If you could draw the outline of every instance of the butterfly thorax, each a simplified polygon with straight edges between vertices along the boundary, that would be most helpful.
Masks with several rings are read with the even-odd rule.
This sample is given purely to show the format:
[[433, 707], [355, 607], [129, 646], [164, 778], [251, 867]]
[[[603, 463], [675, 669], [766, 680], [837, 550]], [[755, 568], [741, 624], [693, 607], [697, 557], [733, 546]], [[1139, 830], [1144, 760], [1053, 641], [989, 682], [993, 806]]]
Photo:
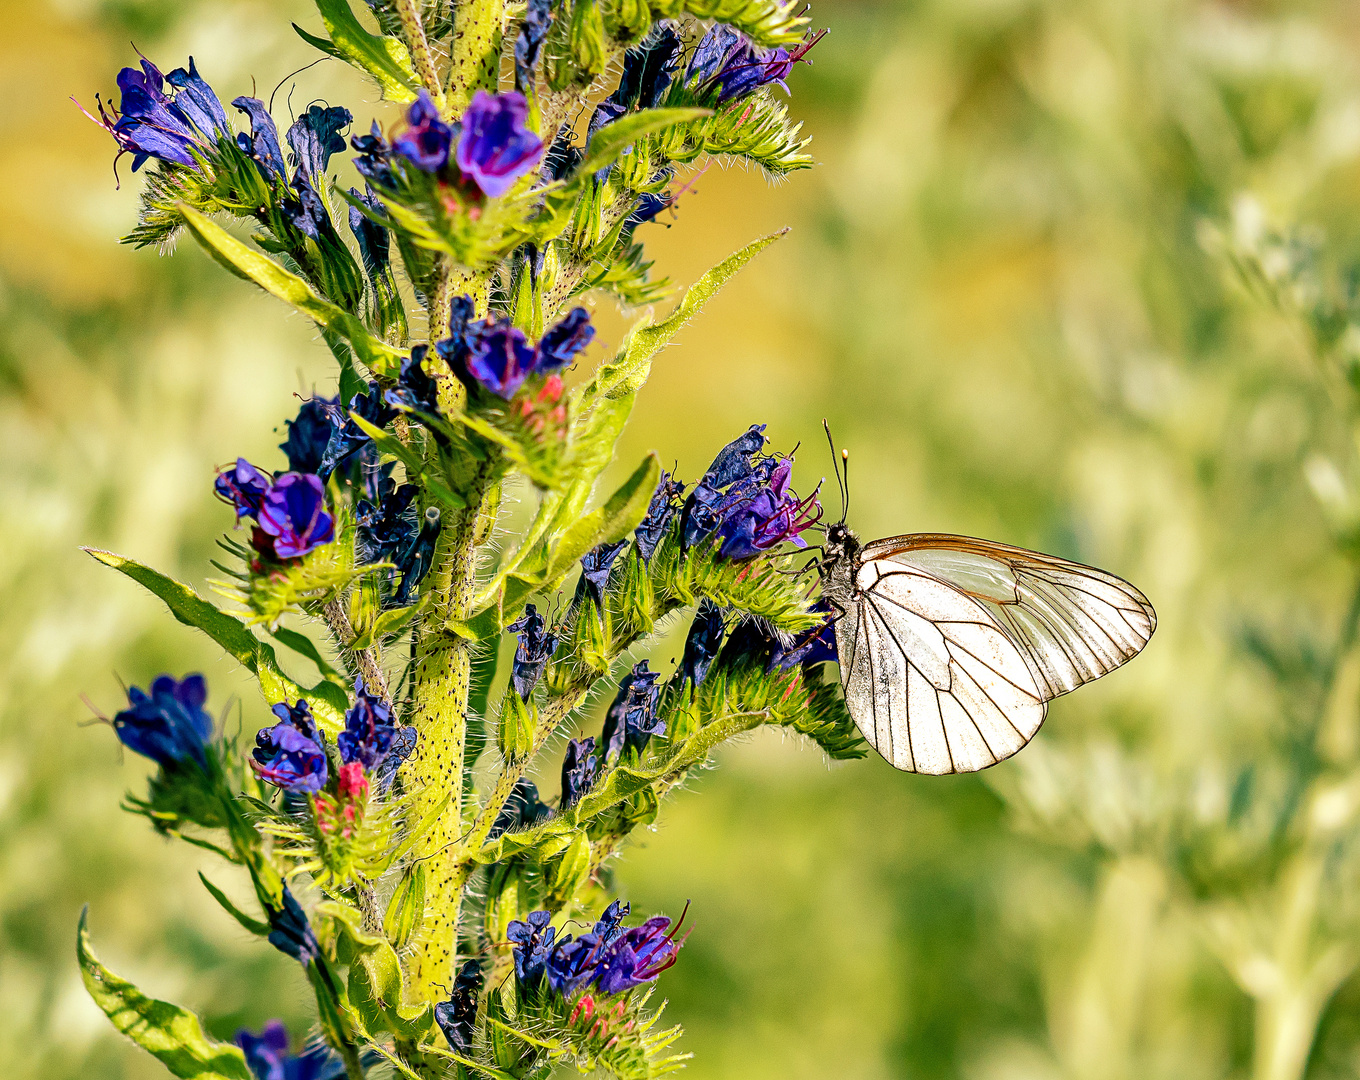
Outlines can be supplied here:
[[843, 612], [853, 600], [855, 590], [854, 579], [862, 546], [854, 532], [842, 523], [837, 523], [828, 527], [823, 545], [823, 557], [821, 562], [822, 596]]

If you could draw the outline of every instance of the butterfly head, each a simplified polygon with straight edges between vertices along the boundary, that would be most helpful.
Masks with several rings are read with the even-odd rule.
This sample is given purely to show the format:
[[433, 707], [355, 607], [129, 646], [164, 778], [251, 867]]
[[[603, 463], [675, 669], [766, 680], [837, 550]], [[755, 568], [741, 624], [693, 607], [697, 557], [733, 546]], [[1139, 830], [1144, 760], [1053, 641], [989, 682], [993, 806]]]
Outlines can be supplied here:
[[823, 546], [823, 564], [834, 565], [844, 560], [851, 559], [858, 555], [861, 545], [857, 537], [851, 529], [842, 522], [836, 522], [827, 527]]

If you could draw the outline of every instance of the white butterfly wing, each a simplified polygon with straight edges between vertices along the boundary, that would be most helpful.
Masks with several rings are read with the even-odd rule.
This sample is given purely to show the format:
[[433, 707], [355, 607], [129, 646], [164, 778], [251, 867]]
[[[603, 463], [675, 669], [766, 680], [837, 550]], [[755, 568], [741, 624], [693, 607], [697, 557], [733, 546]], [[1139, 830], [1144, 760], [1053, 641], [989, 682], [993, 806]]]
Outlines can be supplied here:
[[1068, 561], [986, 541], [936, 534], [920, 534], [877, 541], [863, 548], [856, 584], [859, 602], [836, 625], [847, 704], [866, 739], [898, 769], [935, 774], [976, 771], [1011, 756], [1031, 739], [1043, 721], [1048, 700], [1109, 672], [1138, 653], [1155, 630], [1155, 612], [1140, 592], [1113, 575]]

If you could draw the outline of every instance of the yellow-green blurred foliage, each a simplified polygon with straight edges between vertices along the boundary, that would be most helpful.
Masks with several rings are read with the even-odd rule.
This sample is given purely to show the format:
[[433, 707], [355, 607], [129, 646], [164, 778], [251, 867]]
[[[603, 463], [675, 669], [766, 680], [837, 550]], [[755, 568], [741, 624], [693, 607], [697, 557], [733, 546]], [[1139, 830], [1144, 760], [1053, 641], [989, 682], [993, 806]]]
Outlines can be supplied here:
[[[1351, 839], [1360, 669], [1336, 647], [1354, 576], [1336, 538], [1359, 519], [1346, 341], [1321, 347], [1300, 313], [1316, 298], [1271, 230], [1302, 227], [1324, 253], [1321, 280], [1360, 249], [1360, 7], [1354, 0], [1220, 3], [1159, 0], [820, 0], [812, 15], [833, 32], [790, 81], [821, 167], [771, 190], [755, 175], [710, 171], [681, 202], [674, 228], [639, 232], [680, 283], [756, 235], [788, 222], [795, 231], [744, 273], [664, 357], [624, 441], [626, 458], [653, 446], [694, 477], [717, 446], [755, 421], [798, 454], [805, 486], [830, 469], [818, 427], [824, 415], [851, 454], [852, 525], [868, 536], [923, 529], [974, 533], [1090, 561], [1133, 579], [1153, 599], [1163, 622], [1143, 658], [1054, 708], [1035, 745], [985, 778], [918, 779], [873, 761], [827, 768], [817, 752], [762, 732], [680, 793], [618, 871], [636, 912], [692, 907], [694, 935], [663, 985], [701, 1078], [901, 1077], [1024, 1080], [1297, 1076], [1320, 1014], [1308, 1077], [1360, 1076], [1360, 987], [1347, 980], [1360, 955]], [[124, 681], [203, 669], [219, 708], [236, 692], [247, 728], [264, 712], [240, 674], [135, 587], [80, 555], [77, 544], [107, 545], [199, 584], [228, 515], [209, 494], [213, 466], [242, 454], [267, 458], [296, 392], [330, 388], [328, 359], [309, 326], [186, 248], [167, 260], [114, 243], [135, 219], [136, 176], [114, 189], [111, 142], [66, 100], [108, 91], [133, 42], [167, 68], [191, 53], [224, 98], [273, 85], [312, 58], [287, 23], [313, 17], [302, 0], [12, 0], [0, 7], [0, 575], [0, 1074], [9, 1080], [159, 1077], [162, 1067], [118, 1040], [81, 990], [71, 946], [83, 902], [108, 961], [151, 992], [203, 1011], [219, 1036], [274, 1015], [306, 1022], [297, 965], [248, 941], [194, 879], [211, 861], [157, 840], [115, 805], [147, 771], [89, 718], [77, 694], [113, 711]], [[350, 105], [365, 128], [376, 97], [330, 61], [297, 77], [293, 108], [319, 96]], [[1254, 295], [1227, 271], [1232, 254], [1259, 283]], [[602, 312], [614, 342], [625, 323]]]

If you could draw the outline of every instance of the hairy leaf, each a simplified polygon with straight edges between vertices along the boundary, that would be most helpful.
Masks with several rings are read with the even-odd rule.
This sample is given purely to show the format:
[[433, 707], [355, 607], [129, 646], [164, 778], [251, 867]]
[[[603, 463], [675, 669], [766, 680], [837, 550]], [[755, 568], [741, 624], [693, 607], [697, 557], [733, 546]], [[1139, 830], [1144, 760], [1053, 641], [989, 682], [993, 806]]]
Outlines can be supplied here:
[[254, 250], [187, 204], [180, 204], [179, 209], [188, 230], [213, 258], [234, 274], [252, 282], [314, 320], [321, 328], [338, 334], [348, 341], [358, 359], [377, 373], [395, 373], [402, 355], [400, 351], [373, 337], [359, 319], [319, 296], [306, 282], [266, 256]]
[[304, 698], [308, 700], [319, 725], [333, 736], [344, 727], [343, 714], [348, 705], [345, 691], [339, 686], [324, 679], [308, 690], [281, 673], [272, 647], [260, 641], [240, 619], [215, 607], [189, 587], [131, 559], [99, 549], [84, 548], [98, 561], [124, 573], [164, 601], [179, 622], [203, 631], [256, 676], [266, 701], [272, 704]]
[[416, 98], [419, 87], [407, 46], [396, 37], [370, 34], [356, 18], [347, 0], [316, 0], [316, 5], [330, 36], [329, 41], [310, 34], [294, 24], [295, 31], [308, 43], [328, 54], [344, 60], [371, 75], [381, 85], [384, 99], [401, 104], [408, 103]]
[[117, 1030], [157, 1058], [174, 1076], [188, 1080], [253, 1080], [242, 1052], [237, 1046], [217, 1042], [206, 1035], [197, 1016], [178, 1006], [151, 998], [101, 964], [91, 949], [87, 927], [88, 907], [81, 914], [78, 930], [77, 955], [86, 989]]

